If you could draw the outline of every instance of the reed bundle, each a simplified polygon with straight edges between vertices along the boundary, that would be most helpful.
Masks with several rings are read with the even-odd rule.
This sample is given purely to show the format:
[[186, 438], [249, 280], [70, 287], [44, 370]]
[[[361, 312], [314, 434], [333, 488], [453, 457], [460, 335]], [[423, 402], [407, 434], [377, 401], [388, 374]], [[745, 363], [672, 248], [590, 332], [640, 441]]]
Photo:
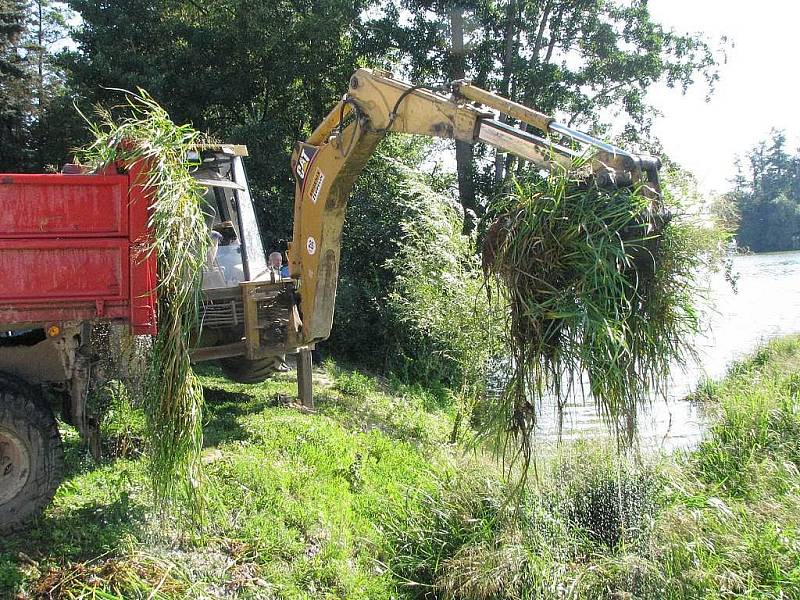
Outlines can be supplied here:
[[188, 158], [190, 150], [200, 141], [200, 134], [188, 125], [175, 125], [162, 107], [142, 89], [135, 94], [126, 92], [126, 104], [113, 110], [96, 109], [97, 119], [88, 122], [95, 140], [78, 152], [76, 158], [88, 166], [98, 170], [115, 163], [130, 165], [141, 161], [145, 166], [141, 181], [134, 182], [145, 187], [151, 194], [149, 225], [151, 240], [146, 252], [156, 253], [157, 261], [157, 314], [158, 332], [151, 355], [145, 404], [148, 427], [149, 468], [156, 503], [163, 509], [170, 505], [183, 507], [195, 518], [202, 514], [203, 501], [201, 464], [203, 391], [190, 363], [190, 340], [198, 325], [203, 266], [209, 242], [202, 206], [203, 189], [191, 175], [193, 165]]
[[531, 458], [532, 439], [543, 397], [553, 398], [561, 421], [565, 404], [577, 394], [591, 397], [601, 417], [622, 444], [631, 444], [636, 437], [638, 406], [662, 392], [672, 363], [684, 360], [691, 351], [691, 341], [699, 326], [696, 304], [698, 289], [694, 279], [703, 254], [696, 226], [672, 219], [661, 196], [643, 184], [623, 189], [603, 189], [590, 179], [572, 177], [572, 169], [557, 168], [546, 177], [516, 187], [516, 192], [493, 206], [497, 217], [487, 229], [483, 246], [483, 270], [496, 299], [505, 303], [508, 315], [507, 342], [511, 352], [511, 371], [504, 393], [493, 402], [485, 427], [500, 443], [505, 457], [510, 448], [527, 468]]

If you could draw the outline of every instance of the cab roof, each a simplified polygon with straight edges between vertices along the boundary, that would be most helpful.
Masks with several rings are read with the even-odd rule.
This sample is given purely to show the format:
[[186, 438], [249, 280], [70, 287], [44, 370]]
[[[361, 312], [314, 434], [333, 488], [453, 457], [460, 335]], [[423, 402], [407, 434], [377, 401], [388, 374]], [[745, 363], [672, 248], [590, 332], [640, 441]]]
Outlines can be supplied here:
[[228, 144], [205, 143], [201, 144], [195, 144], [194, 149], [201, 152], [207, 151], [218, 152], [234, 156], [245, 157], [249, 156], [247, 147], [244, 145]]

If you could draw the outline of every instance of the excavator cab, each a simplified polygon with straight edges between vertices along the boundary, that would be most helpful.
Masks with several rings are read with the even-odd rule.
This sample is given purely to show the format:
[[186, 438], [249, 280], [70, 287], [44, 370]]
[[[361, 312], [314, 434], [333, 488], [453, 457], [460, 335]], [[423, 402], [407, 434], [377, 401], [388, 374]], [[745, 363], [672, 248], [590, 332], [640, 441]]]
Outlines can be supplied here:
[[264, 249], [260, 236], [242, 158], [248, 154], [244, 146], [220, 146], [212, 149], [198, 150], [189, 158], [200, 165], [193, 173], [193, 178], [205, 188], [203, 211], [206, 216], [211, 247], [203, 273], [203, 290], [234, 287], [243, 281], [257, 278], [266, 271], [267, 265]]

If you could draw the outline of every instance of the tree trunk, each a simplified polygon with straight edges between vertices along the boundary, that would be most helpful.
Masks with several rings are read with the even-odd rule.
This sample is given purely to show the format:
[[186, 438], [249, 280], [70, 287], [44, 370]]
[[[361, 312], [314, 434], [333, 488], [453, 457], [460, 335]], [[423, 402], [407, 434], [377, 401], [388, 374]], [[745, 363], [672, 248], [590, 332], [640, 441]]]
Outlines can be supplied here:
[[[510, 86], [512, 70], [512, 63], [514, 55], [516, 26], [515, 27], [516, 9], [516, 0], [509, 0], [506, 12], [505, 49], [503, 68], [503, 75], [501, 85], [500, 94], [505, 97], [509, 97]], [[494, 181], [495, 185], [499, 185], [503, 180], [503, 175], [507, 157], [505, 153], [497, 150], [495, 158], [495, 168]], [[500, 120], [503, 124], [508, 120], [507, 115], [500, 113]]]
[[37, 104], [37, 109], [40, 117], [41, 116], [44, 102], [44, 67], [45, 49], [44, 26], [44, 18], [42, 0], [37, 1], [38, 19], [37, 39], [38, 43], [37, 52], [37, 73], [38, 77], [37, 82], [38, 93]]
[[[477, 213], [477, 205], [474, 182], [472, 174], [473, 164], [473, 155], [471, 143], [456, 141], [456, 163], [458, 179], [459, 200], [465, 212], [464, 227], [465, 234], [471, 232], [475, 226], [475, 219], [472, 214]], [[455, 7], [450, 10], [451, 40], [451, 71], [450, 76], [453, 80], [465, 78], [466, 69], [466, 58], [464, 44], [464, 29], [463, 8]]]

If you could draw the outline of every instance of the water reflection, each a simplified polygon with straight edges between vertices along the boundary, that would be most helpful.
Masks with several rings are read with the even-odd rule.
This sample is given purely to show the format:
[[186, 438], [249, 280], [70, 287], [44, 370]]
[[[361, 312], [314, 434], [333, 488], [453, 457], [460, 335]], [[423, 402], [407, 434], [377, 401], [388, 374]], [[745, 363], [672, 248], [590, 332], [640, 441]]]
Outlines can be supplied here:
[[[800, 252], [787, 252], [734, 257], [734, 270], [739, 276], [736, 294], [720, 273], [712, 276], [709, 284], [715, 309], [705, 314], [706, 330], [696, 340], [698, 361], [681, 369], [673, 369], [666, 400], [655, 400], [652, 406], [640, 415], [640, 429], [643, 446], [667, 449], [693, 446], [702, 434], [703, 418], [697, 406], [683, 399], [704, 376], [715, 378], [721, 377], [731, 362], [747, 354], [764, 341], [787, 334], [800, 333]], [[576, 400], [565, 410], [562, 439], [567, 440], [581, 437], [606, 436], [607, 432], [597, 416], [591, 401]], [[543, 406], [538, 434], [542, 440], [555, 441], [557, 436], [556, 412], [554, 406]]]

